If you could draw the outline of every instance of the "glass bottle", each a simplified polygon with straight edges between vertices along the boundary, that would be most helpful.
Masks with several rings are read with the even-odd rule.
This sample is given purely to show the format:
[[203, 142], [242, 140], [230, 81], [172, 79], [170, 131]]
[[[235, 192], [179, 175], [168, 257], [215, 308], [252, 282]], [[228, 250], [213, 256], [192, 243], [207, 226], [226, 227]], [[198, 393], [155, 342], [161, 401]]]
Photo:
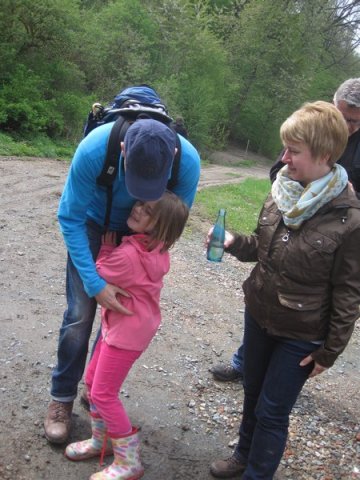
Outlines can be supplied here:
[[216, 262], [220, 262], [222, 258], [224, 251], [225, 229], [225, 221], [226, 209], [220, 209], [218, 215], [216, 222], [214, 225], [213, 231], [208, 245], [207, 252], [207, 259]]

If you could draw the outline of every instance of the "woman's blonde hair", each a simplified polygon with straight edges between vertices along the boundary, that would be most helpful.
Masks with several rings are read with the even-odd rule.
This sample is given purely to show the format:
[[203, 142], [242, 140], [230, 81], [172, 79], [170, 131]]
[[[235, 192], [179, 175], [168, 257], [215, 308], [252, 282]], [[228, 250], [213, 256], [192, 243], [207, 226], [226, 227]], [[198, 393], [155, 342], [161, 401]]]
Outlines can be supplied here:
[[329, 155], [328, 164], [332, 166], [340, 157], [344, 151], [348, 140], [348, 129], [345, 121], [341, 113], [333, 104], [322, 101], [317, 101], [312, 103], [306, 103], [298, 110], [285, 120], [280, 129], [280, 136], [283, 144], [296, 143], [304, 143], [308, 146], [313, 157], [317, 158]]
[[150, 249], [160, 242], [164, 243], [161, 251], [165, 251], [172, 247], [182, 234], [189, 215], [189, 209], [185, 203], [176, 195], [169, 191], [165, 191], [161, 198], [155, 203], [152, 210], [151, 231], [149, 234], [149, 247]]

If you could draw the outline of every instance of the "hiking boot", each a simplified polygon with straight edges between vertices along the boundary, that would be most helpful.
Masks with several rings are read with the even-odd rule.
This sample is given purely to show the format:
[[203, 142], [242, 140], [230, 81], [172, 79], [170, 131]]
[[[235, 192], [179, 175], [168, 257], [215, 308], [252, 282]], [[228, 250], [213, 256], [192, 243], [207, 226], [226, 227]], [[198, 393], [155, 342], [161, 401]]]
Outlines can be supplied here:
[[220, 364], [211, 369], [214, 379], [220, 381], [224, 382], [241, 381], [243, 380], [243, 376], [241, 372], [240, 372], [230, 365], [226, 365]]
[[219, 478], [231, 478], [236, 477], [240, 478], [240, 475], [246, 470], [246, 465], [239, 461], [234, 455], [224, 460], [218, 460], [213, 462], [210, 467], [210, 472], [214, 477]]
[[73, 402], [68, 402], [66, 403], [52, 400], [49, 405], [47, 415], [44, 422], [45, 434], [48, 441], [52, 443], [62, 443], [66, 442], [70, 432], [71, 424], [71, 419], [73, 404]]

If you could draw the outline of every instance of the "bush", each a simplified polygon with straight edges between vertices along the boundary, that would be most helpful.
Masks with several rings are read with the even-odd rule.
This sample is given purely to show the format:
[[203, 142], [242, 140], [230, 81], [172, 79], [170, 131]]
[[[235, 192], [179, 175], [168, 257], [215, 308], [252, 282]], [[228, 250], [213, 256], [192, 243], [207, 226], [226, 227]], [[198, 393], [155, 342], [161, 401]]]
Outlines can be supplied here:
[[71, 159], [76, 147], [76, 145], [72, 143], [64, 141], [57, 141], [55, 142], [45, 135], [38, 134], [36, 137], [21, 138], [17, 136], [13, 137], [8, 134], [0, 133], [0, 155], [9, 156], [17, 156], [44, 157], [61, 159], [69, 161]]

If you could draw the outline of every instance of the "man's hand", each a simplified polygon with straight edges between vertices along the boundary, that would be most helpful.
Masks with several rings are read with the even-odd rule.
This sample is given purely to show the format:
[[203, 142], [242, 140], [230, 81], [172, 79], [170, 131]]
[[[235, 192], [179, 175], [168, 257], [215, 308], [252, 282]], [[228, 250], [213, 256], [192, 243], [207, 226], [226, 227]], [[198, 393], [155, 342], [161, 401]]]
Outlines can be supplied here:
[[101, 305], [101, 306], [110, 310], [116, 311], [125, 315], [133, 315], [133, 313], [121, 304], [117, 297], [119, 294], [129, 298], [130, 296], [126, 291], [114, 285], [110, 284], [106, 284], [104, 288], [99, 294], [95, 296], [97, 303]]
[[313, 377], [322, 373], [326, 370], [327, 370], [327, 368], [322, 366], [313, 360], [312, 355], [309, 355], [300, 362], [300, 366], [305, 366], [311, 363], [312, 362], [314, 362], [314, 367], [309, 376], [309, 378]]

